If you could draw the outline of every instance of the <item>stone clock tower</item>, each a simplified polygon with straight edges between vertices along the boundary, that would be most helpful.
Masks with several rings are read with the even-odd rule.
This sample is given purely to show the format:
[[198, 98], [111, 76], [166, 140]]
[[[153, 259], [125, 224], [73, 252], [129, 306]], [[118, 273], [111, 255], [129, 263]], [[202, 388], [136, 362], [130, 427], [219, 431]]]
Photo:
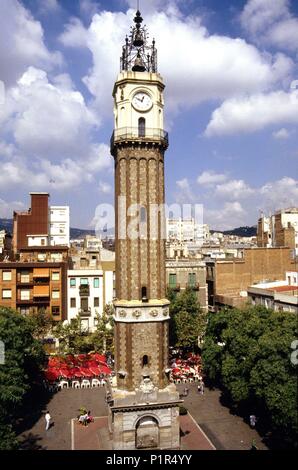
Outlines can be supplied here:
[[116, 254], [116, 299], [114, 303], [116, 381], [107, 393], [109, 408], [109, 426], [113, 436], [113, 449], [137, 449], [142, 448], [179, 449], [179, 396], [174, 385], [169, 383], [168, 374], [169, 302], [166, 298], [164, 216], [164, 153], [168, 146], [168, 137], [163, 128], [164, 86], [162, 78], [157, 71], [157, 53], [154, 41], [148, 46], [146, 28], [142, 26], [143, 19], [137, 10], [130, 36], [126, 38], [121, 57], [121, 70], [113, 89], [115, 125], [111, 143], [111, 152], [115, 160]]

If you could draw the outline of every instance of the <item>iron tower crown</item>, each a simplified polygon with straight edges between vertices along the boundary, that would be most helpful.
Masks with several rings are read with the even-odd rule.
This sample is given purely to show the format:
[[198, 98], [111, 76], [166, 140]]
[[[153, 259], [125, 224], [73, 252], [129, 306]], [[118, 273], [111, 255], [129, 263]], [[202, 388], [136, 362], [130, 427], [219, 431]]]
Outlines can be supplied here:
[[120, 59], [120, 71], [150, 72], [157, 73], [157, 51], [155, 47], [155, 40], [153, 39], [151, 46], [148, 42], [148, 35], [146, 26], [141, 26], [143, 19], [139, 10], [138, 10], [134, 19], [135, 25], [131, 27], [129, 38], [126, 35], [125, 44], [122, 49], [122, 55]]

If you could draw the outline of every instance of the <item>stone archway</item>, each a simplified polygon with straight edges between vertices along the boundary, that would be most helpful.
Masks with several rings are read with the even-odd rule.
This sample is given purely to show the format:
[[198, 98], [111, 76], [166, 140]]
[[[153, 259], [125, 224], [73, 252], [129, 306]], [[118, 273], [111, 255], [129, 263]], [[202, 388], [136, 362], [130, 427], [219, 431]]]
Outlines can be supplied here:
[[154, 448], [159, 448], [159, 428], [158, 421], [154, 417], [150, 416], [145, 416], [140, 418], [136, 425], [135, 436], [135, 446], [137, 449]]

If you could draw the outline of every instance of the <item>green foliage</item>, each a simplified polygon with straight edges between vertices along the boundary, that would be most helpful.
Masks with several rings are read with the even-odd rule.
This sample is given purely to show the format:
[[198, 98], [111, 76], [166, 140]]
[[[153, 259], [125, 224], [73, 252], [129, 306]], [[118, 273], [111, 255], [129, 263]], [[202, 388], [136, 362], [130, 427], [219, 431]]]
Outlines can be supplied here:
[[36, 339], [44, 339], [51, 330], [53, 326], [53, 321], [50, 316], [45, 309], [40, 309], [40, 310], [30, 315], [28, 318], [29, 321], [32, 325], [33, 330], [33, 334]]
[[195, 292], [192, 289], [188, 288], [183, 291], [176, 294], [173, 290], [169, 289], [167, 295], [167, 296], [171, 303], [170, 306], [170, 313], [171, 317], [170, 322], [170, 343], [171, 345], [183, 348], [194, 349], [198, 343], [198, 337], [203, 337], [206, 326], [206, 314], [202, 312]]
[[179, 415], [187, 415], [188, 411], [187, 410], [184, 406], [180, 405], [179, 406]]
[[30, 391], [32, 385], [36, 380], [45, 362], [45, 357], [42, 345], [39, 341], [34, 338], [34, 329], [32, 323], [29, 319], [10, 309], [0, 307], [0, 340], [3, 341], [5, 348], [5, 364], [0, 366], [0, 449], [15, 448], [15, 438], [12, 428], [16, 413], [26, 393]]
[[297, 315], [290, 312], [275, 312], [262, 307], [253, 307], [249, 306], [243, 310], [222, 310], [216, 314], [209, 314], [207, 330], [202, 355], [204, 371], [209, 378], [216, 381], [222, 385], [236, 405], [246, 404], [250, 406], [257, 405], [271, 423], [272, 428], [284, 434], [285, 438], [296, 435], [298, 428], [297, 405], [298, 401], [297, 378], [297, 367], [291, 363], [290, 358], [292, 341], [297, 338], [298, 332]]
[[83, 330], [81, 324], [81, 318], [79, 315], [68, 323], [58, 323], [53, 329], [53, 333], [56, 338], [59, 339], [59, 354], [80, 354], [87, 353], [92, 351], [101, 352], [109, 351], [113, 352], [113, 343], [114, 339], [113, 330], [113, 305], [106, 305], [102, 316], [97, 315], [97, 320], [98, 320], [95, 332], [89, 333]]

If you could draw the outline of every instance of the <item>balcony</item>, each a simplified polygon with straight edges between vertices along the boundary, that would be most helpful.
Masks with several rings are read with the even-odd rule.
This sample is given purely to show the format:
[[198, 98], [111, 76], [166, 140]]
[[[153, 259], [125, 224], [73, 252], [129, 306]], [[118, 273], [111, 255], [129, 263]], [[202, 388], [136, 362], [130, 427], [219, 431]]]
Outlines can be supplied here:
[[200, 288], [199, 283], [187, 283], [186, 286], [187, 288], [197, 291], [199, 291]]
[[79, 316], [84, 317], [90, 317], [91, 315], [91, 309], [90, 306], [87, 310], [86, 308], [84, 309], [80, 309], [78, 312]]
[[83, 297], [89, 297], [90, 293], [90, 288], [89, 284], [83, 284], [85, 285], [80, 285], [79, 290], [79, 295]]
[[160, 145], [165, 149], [168, 148], [169, 142], [168, 137], [168, 133], [162, 129], [156, 128], [150, 128], [140, 129], [137, 127], [126, 127], [115, 130], [113, 133], [110, 142], [112, 156], [114, 151], [116, 144], [119, 144], [135, 142], [140, 144], [145, 143], [151, 142]]
[[176, 291], [180, 291], [180, 284], [176, 284], [178, 283], [174, 284], [168, 284], [167, 287], [172, 290]]

